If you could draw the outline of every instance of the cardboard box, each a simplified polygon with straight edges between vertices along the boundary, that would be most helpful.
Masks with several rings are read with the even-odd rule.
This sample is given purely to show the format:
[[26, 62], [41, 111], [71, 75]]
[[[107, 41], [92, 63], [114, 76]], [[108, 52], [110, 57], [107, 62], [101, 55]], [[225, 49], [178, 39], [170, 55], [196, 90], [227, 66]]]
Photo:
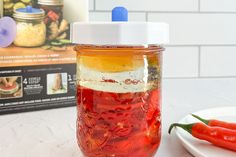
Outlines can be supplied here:
[[[7, 113], [23, 111], [30, 111], [40, 109], [46, 109], [50, 108], [70, 106], [75, 105], [75, 89], [76, 77], [75, 54], [72, 49], [72, 47], [68, 47], [67, 51], [59, 52], [55, 52], [38, 48], [26, 49], [28, 48], [17, 48], [14, 46], [4, 49], [0, 49], [0, 114]], [[3, 80], [7, 80], [7, 81], [12, 83], [13, 85], [6, 87], [3, 86]]]
[[[71, 106], [75, 105], [76, 79], [76, 54], [73, 49], [74, 45], [70, 43], [70, 33], [69, 26], [71, 22], [84, 21], [88, 20], [88, 0], [63, 0], [65, 1], [58, 0], [59, 5], [59, 12], [50, 9], [52, 4], [47, 4], [50, 0], [3, 0], [0, 6], [0, 16], [11, 16], [16, 22], [16, 36], [12, 44], [5, 48], [0, 48], [0, 114], [53, 108]], [[28, 5], [31, 5], [39, 11], [44, 13], [45, 16], [35, 16], [31, 20], [16, 11]], [[52, 0], [53, 4], [57, 0]]]
[[0, 3], [0, 19], [3, 15], [3, 1], [1, 0]]

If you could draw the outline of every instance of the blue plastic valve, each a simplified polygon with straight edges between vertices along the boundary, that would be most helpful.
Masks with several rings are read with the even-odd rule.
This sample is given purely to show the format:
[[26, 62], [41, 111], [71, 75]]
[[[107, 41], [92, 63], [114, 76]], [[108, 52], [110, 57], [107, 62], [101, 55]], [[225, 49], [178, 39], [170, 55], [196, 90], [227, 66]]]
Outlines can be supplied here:
[[25, 6], [27, 7], [23, 8], [16, 9], [16, 11], [26, 13], [41, 13], [42, 11], [43, 10], [36, 8], [31, 7], [33, 6]]
[[32, 13], [32, 10], [33, 12], [32, 6], [26, 6], [26, 12], [28, 13]]
[[128, 21], [128, 10], [124, 7], [115, 7], [112, 11], [112, 21], [115, 22], [123, 22], [121, 21], [125, 22], [123, 21]]

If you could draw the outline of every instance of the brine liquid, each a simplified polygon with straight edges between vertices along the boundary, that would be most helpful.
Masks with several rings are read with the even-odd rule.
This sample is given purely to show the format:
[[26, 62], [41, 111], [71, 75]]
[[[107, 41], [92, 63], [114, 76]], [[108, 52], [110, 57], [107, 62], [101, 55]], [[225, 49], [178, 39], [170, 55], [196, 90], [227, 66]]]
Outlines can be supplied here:
[[82, 151], [86, 157], [153, 157], [160, 143], [161, 132], [160, 107], [160, 89], [151, 89], [144, 92], [122, 93], [117, 93], [101, 91], [98, 91], [80, 86], [77, 86], [77, 105], [78, 109], [77, 132], [77, 136], [78, 142]]

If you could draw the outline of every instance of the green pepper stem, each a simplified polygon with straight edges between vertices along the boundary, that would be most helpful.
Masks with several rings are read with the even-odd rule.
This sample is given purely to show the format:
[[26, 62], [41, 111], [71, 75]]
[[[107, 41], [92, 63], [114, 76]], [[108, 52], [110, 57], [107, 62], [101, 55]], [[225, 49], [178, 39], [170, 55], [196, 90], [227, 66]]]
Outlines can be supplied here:
[[171, 125], [168, 132], [170, 134], [173, 128], [175, 127], [179, 127], [183, 129], [191, 134], [192, 132], [192, 128], [194, 124], [183, 124], [175, 123]]
[[199, 120], [207, 125], [209, 124], [209, 120], [204, 119], [194, 114], [192, 114], [192, 116]]

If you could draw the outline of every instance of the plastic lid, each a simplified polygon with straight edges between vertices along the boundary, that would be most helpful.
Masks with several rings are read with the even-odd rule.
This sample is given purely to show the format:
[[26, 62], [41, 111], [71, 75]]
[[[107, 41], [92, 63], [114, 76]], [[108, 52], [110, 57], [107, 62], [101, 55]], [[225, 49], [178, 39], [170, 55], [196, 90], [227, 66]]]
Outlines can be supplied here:
[[125, 8], [121, 7], [115, 7], [112, 12], [112, 22], [106, 22], [108, 23], [103, 22], [83, 23], [76, 22], [71, 25], [71, 39], [72, 43], [80, 44], [99, 45], [141, 45], [158, 44], [160, 45], [169, 43], [169, 25], [165, 23], [143, 22], [123, 22], [128, 20], [128, 12]]
[[28, 7], [16, 9], [14, 12], [13, 17], [19, 19], [25, 19], [34, 20], [43, 19], [45, 15], [45, 14], [44, 10], [40, 9], [34, 8], [31, 6], [26, 6]]
[[24, 8], [20, 8], [16, 9], [17, 11], [18, 12], [32, 14], [36, 14], [34, 13], [38, 14], [36, 13], [42, 13], [42, 10], [40, 9], [34, 8], [31, 6], [27, 6]]
[[16, 36], [16, 24], [14, 20], [12, 18], [8, 17], [2, 17], [4, 18], [0, 19], [0, 47], [4, 48], [5, 47], [9, 46], [14, 40]]

